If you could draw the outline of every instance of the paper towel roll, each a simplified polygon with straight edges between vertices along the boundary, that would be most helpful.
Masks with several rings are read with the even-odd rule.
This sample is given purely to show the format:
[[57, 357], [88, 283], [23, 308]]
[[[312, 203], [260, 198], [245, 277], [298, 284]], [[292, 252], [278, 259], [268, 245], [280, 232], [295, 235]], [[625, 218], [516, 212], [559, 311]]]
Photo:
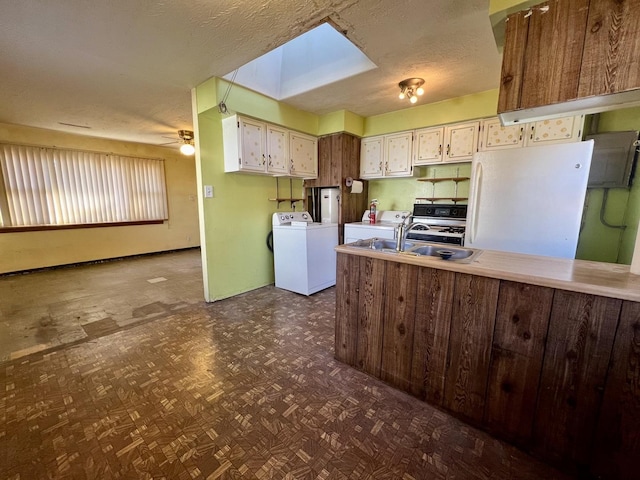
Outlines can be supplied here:
[[353, 180], [353, 183], [351, 187], [351, 193], [362, 193], [363, 191], [363, 181]]

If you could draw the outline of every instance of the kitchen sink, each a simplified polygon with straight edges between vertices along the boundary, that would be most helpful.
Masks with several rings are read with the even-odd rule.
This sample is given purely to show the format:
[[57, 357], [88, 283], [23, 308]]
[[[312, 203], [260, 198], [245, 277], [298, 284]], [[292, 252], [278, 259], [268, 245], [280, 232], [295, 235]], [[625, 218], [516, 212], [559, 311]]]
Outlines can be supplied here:
[[411, 248], [411, 252], [420, 255], [439, 257], [448, 260], [462, 260], [471, 257], [475, 252], [474, 250], [463, 248], [443, 246], [441, 245], [431, 244], [429, 245], [419, 246]]
[[370, 238], [372, 239], [359, 240], [346, 246], [370, 249], [386, 253], [405, 255], [432, 257], [456, 263], [470, 263], [482, 253], [482, 250], [418, 241], [404, 242], [404, 251], [400, 252], [396, 251], [396, 240], [388, 239]]
[[[397, 253], [396, 250], [396, 239], [390, 239], [370, 238], [372, 239], [359, 240], [349, 245], [351, 246], [361, 248], [366, 248], [380, 251]], [[408, 241], [404, 243], [404, 249], [407, 250], [415, 246], [414, 242], [408, 242]]]

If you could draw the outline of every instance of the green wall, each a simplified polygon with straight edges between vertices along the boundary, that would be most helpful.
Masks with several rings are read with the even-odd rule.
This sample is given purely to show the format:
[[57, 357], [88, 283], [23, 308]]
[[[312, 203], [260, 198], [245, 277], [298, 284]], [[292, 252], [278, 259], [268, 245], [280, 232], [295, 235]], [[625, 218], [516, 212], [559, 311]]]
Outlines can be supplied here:
[[[588, 204], [585, 213], [585, 221], [578, 245], [577, 258], [615, 263], [630, 264], [632, 258], [638, 226], [640, 219], [640, 177], [636, 171], [631, 189], [618, 188], [609, 190], [604, 220], [613, 225], [627, 224], [627, 228], [623, 230], [607, 227], [600, 222], [600, 213], [605, 189], [589, 189], [587, 200]], [[598, 133], [629, 130], [640, 130], [640, 108], [636, 107], [609, 112], [601, 113], [598, 126]]]
[[[276, 211], [292, 211], [291, 205], [288, 201], [279, 205], [268, 199], [276, 197], [276, 178], [265, 176], [224, 172], [224, 155], [222, 139], [222, 118], [228, 116], [219, 113], [217, 105], [227, 89], [227, 83], [220, 79], [212, 79], [194, 89], [194, 109], [197, 113], [196, 125], [196, 136], [199, 142], [197, 159], [200, 211], [201, 245], [203, 253], [203, 274], [205, 278], [205, 300], [213, 301], [228, 297], [273, 283], [274, 279], [272, 255], [266, 247], [266, 238], [271, 229], [271, 216]], [[316, 135], [318, 130], [319, 117], [293, 108], [241, 87], [234, 85], [225, 103], [230, 113], [240, 113], [300, 131]], [[293, 197], [302, 196], [302, 180], [292, 180]], [[214, 198], [203, 198], [202, 185], [214, 186]], [[285, 196], [289, 196], [289, 179], [278, 179], [285, 190]], [[297, 203], [296, 208], [301, 209], [302, 205]]]

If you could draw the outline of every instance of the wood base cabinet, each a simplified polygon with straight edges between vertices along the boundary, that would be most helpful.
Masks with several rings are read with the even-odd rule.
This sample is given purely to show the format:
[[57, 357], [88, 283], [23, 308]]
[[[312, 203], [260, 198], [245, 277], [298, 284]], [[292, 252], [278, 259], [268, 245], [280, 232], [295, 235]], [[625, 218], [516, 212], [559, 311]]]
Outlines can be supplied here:
[[336, 297], [336, 358], [438, 407], [572, 473], [595, 474], [604, 479], [638, 478], [637, 463], [640, 453], [640, 303], [419, 266], [339, 252]]

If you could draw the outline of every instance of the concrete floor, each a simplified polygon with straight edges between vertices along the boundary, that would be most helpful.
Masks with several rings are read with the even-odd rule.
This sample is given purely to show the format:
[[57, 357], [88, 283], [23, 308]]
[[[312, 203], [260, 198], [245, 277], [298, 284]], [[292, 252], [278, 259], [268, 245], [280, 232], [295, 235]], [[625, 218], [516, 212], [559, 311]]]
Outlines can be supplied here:
[[52, 348], [84, 341], [89, 338], [103, 335], [136, 323], [166, 315], [193, 304], [204, 302], [200, 249], [191, 249], [156, 255], [150, 255], [100, 263], [36, 271], [32, 273], [0, 276], [0, 362], [9, 360]]

